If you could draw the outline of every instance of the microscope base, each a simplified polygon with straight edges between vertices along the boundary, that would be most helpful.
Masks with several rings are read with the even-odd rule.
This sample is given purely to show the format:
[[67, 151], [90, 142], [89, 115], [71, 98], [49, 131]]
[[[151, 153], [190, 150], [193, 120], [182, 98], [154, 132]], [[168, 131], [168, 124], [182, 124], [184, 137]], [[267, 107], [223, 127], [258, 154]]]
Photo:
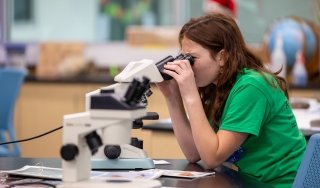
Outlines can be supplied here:
[[92, 170], [117, 169], [151, 169], [155, 168], [155, 166], [152, 159], [148, 158], [129, 158], [127, 159], [92, 159], [91, 162], [91, 166]]
[[160, 181], [156, 180], [135, 180], [127, 182], [122, 182], [124, 181], [118, 182], [109, 182], [105, 180], [91, 179], [93, 180], [81, 181], [82, 182], [67, 183], [65, 182], [57, 186], [57, 188], [106, 188], [104, 187], [113, 188], [159, 188], [162, 186], [161, 185]]

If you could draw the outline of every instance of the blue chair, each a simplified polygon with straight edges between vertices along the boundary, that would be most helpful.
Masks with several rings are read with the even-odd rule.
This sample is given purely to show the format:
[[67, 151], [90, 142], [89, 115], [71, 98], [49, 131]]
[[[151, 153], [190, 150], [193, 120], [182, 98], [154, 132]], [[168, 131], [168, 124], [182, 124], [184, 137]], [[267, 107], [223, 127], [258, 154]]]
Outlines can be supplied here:
[[[22, 84], [26, 75], [26, 72], [21, 70], [10, 68], [0, 68], [0, 126], [0, 143], [16, 140], [13, 121], [14, 117], [14, 111], [17, 98]], [[20, 149], [17, 143], [13, 143], [15, 144], [3, 145], [0, 146], [0, 157], [13, 156], [20, 156]]]
[[319, 133], [312, 135], [309, 140], [308, 145], [304, 154], [304, 156], [299, 168], [292, 187], [295, 188], [319, 188], [320, 186], [320, 133]]

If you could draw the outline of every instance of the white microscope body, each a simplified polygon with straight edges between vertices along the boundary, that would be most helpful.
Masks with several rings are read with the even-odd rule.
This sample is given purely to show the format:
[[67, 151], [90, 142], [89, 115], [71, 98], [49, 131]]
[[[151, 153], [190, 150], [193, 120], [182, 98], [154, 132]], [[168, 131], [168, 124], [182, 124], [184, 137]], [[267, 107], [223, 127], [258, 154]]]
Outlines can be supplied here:
[[[109, 187], [160, 187], [161, 183], [156, 180], [152, 180], [136, 181], [121, 183], [108, 182], [99, 180], [90, 179], [90, 175], [92, 167], [92, 157], [98, 160], [97, 166], [102, 165], [106, 169], [120, 169], [143, 168], [138, 166], [141, 165], [133, 160], [138, 159], [147, 159], [147, 156], [143, 150], [130, 145], [131, 137], [131, 132], [133, 121], [147, 115], [146, 108], [139, 100], [143, 94], [144, 88], [149, 82], [161, 82], [163, 79], [156, 65], [152, 60], [141, 60], [143, 61], [130, 62], [121, 73], [115, 77], [116, 84], [91, 92], [86, 95], [86, 111], [81, 113], [71, 114], [64, 116], [63, 132], [63, 145], [61, 149], [63, 176], [63, 183], [57, 187], [62, 188], [73, 187], [77, 188], [88, 187], [92, 188]], [[130, 161], [124, 164], [125, 167], [121, 167], [123, 161]], [[154, 165], [151, 159], [150, 165]], [[141, 82], [137, 79], [143, 79]]]

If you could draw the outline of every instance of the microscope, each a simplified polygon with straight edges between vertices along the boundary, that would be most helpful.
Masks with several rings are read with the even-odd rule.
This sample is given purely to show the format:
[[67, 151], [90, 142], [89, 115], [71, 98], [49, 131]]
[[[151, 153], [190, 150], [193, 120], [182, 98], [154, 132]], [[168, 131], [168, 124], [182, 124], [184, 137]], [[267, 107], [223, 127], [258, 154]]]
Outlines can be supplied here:
[[[154, 164], [152, 159], [148, 158], [146, 153], [136, 145], [132, 144], [131, 135], [131, 130], [136, 123], [149, 118], [154, 119], [155, 114], [146, 112], [146, 98], [151, 93], [149, 84], [171, 79], [171, 77], [163, 73], [163, 66], [168, 62], [178, 59], [188, 59], [190, 63], [194, 63], [192, 57], [188, 55], [180, 55], [176, 57], [169, 56], [156, 63], [151, 60], [144, 59], [144, 60], [131, 62], [113, 79], [118, 83], [90, 92], [86, 94], [86, 111], [78, 113], [65, 115], [63, 125], [63, 143], [60, 152], [62, 158], [63, 178], [63, 182], [58, 188], [68, 188], [72, 187], [77, 188], [87, 187], [98, 188], [105, 186], [112, 187], [120, 187], [119, 183], [90, 179], [91, 169], [147, 169], [154, 168]], [[138, 180], [140, 181], [122, 182], [120, 185], [130, 187], [161, 187], [161, 183], [156, 180]]]

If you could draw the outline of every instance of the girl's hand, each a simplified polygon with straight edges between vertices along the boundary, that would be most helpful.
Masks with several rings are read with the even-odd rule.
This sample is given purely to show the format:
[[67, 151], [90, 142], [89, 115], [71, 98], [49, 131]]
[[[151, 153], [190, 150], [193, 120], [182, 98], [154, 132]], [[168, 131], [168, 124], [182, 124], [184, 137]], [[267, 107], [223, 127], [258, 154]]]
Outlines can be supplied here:
[[196, 91], [196, 93], [198, 93], [196, 84], [194, 76], [194, 73], [190, 64], [187, 60], [178, 60], [176, 61], [167, 63], [164, 67], [165, 68], [163, 72], [173, 77], [173, 79], [177, 82], [181, 95], [181, 96], [186, 97], [191, 95], [195, 92], [189, 92], [192, 91]]
[[170, 98], [180, 97], [180, 94], [178, 86], [175, 80], [173, 79], [169, 80], [166, 80], [160, 83], [156, 83], [156, 85], [160, 91], [161, 91], [165, 98], [169, 98], [172, 97]]

